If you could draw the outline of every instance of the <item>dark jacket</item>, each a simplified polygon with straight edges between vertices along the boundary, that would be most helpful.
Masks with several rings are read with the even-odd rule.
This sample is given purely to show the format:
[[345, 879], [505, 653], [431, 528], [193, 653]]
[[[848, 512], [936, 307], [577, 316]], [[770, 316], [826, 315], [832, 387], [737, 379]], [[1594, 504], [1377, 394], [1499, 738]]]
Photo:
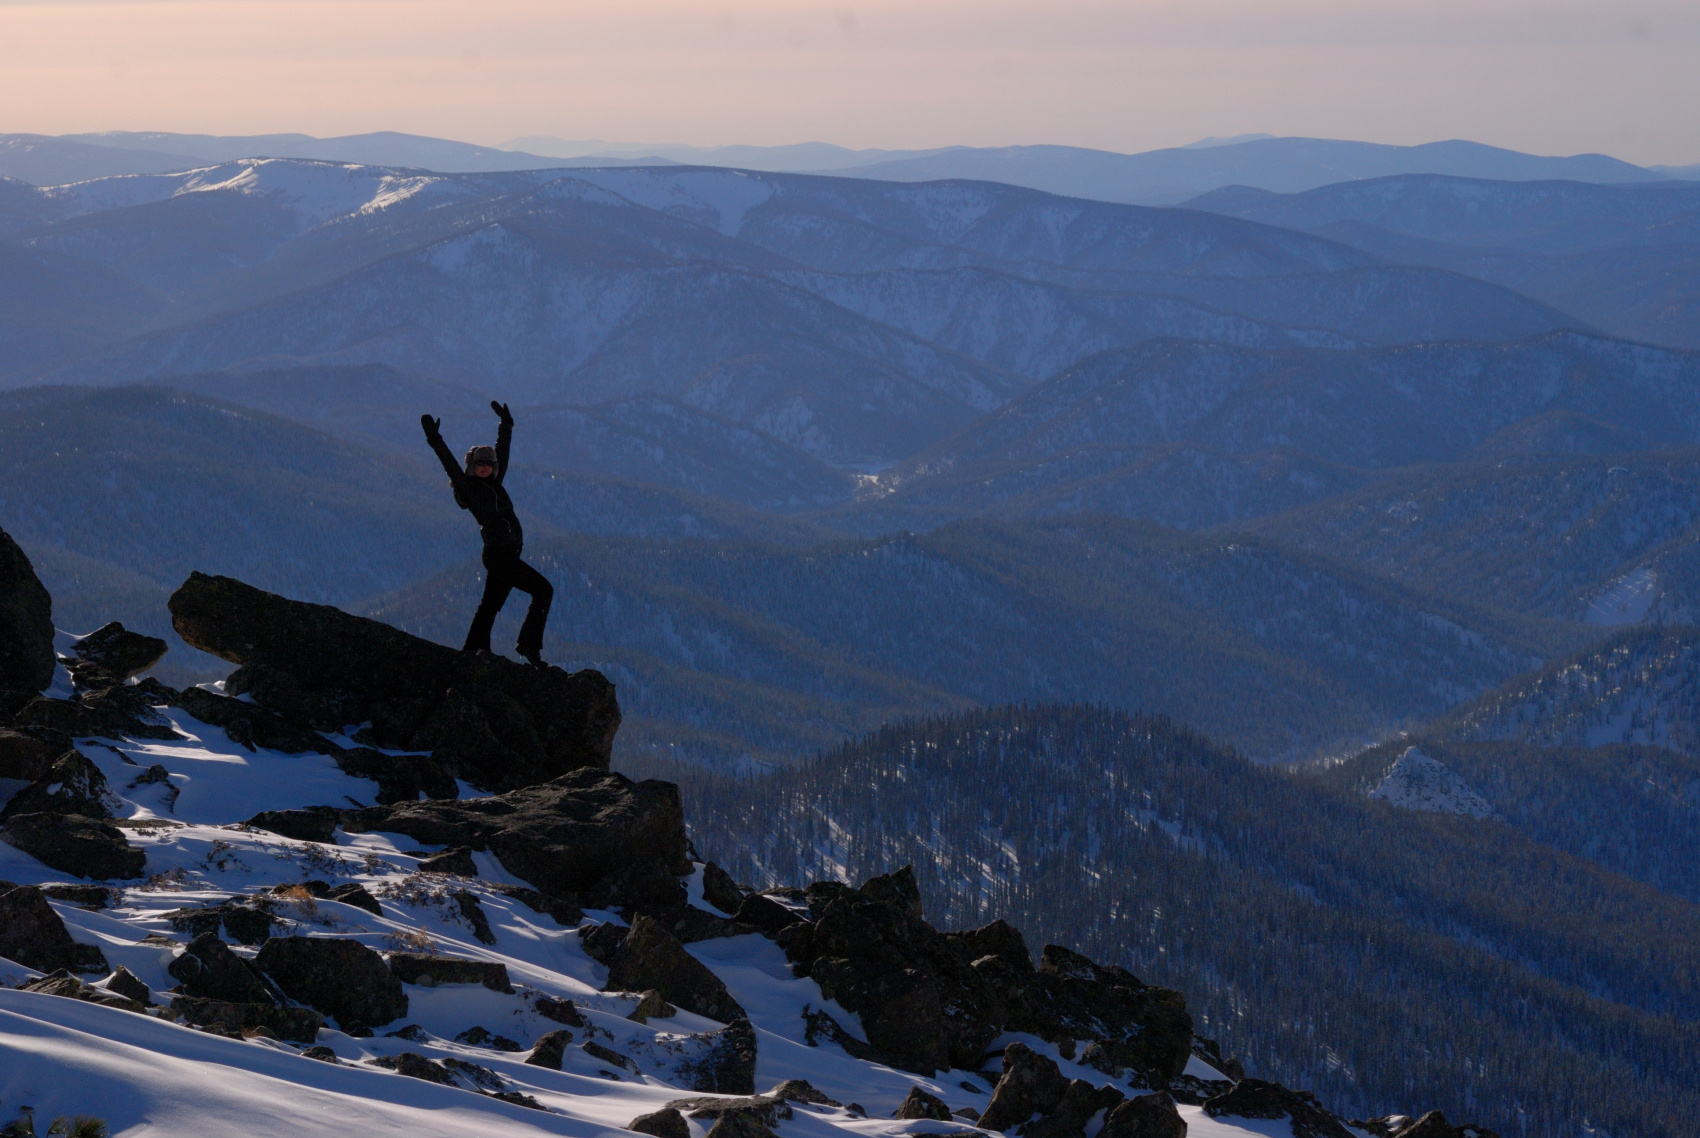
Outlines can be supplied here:
[[439, 434], [430, 436], [429, 442], [452, 482], [456, 503], [471, 512], [480, 525], [484, 544], [488, 546], [520, 546], [523, 540], [523, 532], [503, 483], [508, 465], [512, 431], [511, 423], [499, 426], [496, 448], [496, 471], [489, 479], [468, 474], [456, 460]]

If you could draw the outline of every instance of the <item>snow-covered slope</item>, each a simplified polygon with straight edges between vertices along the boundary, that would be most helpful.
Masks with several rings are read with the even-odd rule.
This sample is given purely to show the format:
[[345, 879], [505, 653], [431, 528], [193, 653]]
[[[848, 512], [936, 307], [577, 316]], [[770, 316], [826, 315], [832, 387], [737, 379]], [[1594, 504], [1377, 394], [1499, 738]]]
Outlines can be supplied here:
[[1437, 813], [1455, 814], [1478, 818], [1491, 817], [1494, 812], [1490, 804], [1472, 789], [1454, 772], [1416, 747], [1410, 747], [1396, 760], [1380, 783], [1370, 792], [1369, 797], [1382, 800], [1397, 808]]

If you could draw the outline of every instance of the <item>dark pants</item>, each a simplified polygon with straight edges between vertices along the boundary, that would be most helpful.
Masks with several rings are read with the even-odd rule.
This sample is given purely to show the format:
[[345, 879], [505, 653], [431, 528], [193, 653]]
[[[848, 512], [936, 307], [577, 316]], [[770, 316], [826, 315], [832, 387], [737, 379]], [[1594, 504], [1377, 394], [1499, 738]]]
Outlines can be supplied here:
[[486, 577], [484, 592], [466, 639], [463, 651], [491, 650], [491, 631], [496, 617], [515, 588], [530, 595], [530, 605], [518, 638], [517, 649], [522, 656], [540, 651], [544, 629], [552, 602], [553, 588], [544, 576], [521, 560], [521, 546], [485, 546], [482, 556]]

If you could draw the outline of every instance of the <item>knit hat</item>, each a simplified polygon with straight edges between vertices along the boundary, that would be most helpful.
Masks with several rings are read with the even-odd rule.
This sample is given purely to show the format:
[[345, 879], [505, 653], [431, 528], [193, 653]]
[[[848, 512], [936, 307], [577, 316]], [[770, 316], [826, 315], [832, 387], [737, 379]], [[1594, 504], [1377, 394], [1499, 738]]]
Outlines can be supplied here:
[[496, 464], [496, 453], [494, 447], [487, 445], [479, 445], [470, 448], [466, 453], [465, 460], [465, 468], [470, 471], [475, 461], [489, 462], [492, 466]]

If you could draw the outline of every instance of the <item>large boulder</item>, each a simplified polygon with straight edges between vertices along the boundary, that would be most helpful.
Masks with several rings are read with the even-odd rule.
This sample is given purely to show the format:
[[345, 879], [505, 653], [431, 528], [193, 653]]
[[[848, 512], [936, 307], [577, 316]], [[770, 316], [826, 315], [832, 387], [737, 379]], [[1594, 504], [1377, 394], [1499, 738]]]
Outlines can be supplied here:
[[405, 1015], [409, 1004], [401, 984], [379, 954], [350, 938], [284, 937], [267, 940], [254, 962], [287, 996], [334, 1018], [345, 1033], [367, 1031]]
[[690, 872], [682, 808], [676, 785], [652, 780], [635, 783], [616, 772], [586, 769], [500, 795], [453, 801], [421, 801], [369, 808], [344, 816], [345, 830], [402, 833], [421, 843], [493, 852], [507, 870], [550, 896], [586, 895], [606, 880], [628, 874], [634, 866], [649, 865], [671, 876]]
[[78, 687], [105, 688], [128, 680], [154, 666], [167, 652], [168, 646], [165, 640], [126, 630], [120, 622], [111, 622], [77, 641], [66, 665]]
[[685, 950], [680, 942], [655, 919], [639, 915], [633, 922], [630, 931], [613, 955], [605, 988], [612, 990], [637, 991], [657, 990], [668, 1001], [689, 1011], [725, 1023], [744, 1018], [744, 1012], [715, 974]]
[[100, 954], [97, 947], [75, 944], [60, 916], [54, 911], [40, 888], [0, 881], [0, 956], [40, 971], [49, 972], [60, 969], [80, 971], [88, 969]]
[[52, 684], [56, 663], [51, 597], [36, 575], [27, 557], [11, 536], [0, 530], [0, 691], [38, 692]]
[[1004, 1049], [1002, 1074], [979, 1124], [982, 1129], [1005, 1130], [1026, 1122], [1036, 1114], [1047, 1115], [1057, 1109], [1070, 1089], [1070, 1080], [1063, 1076], [1055, 1062], [1020, 1043], [1011, 1043]]
[[1339, 1119], [1322, 1107], [1314, 1095], [1309, 1092], [1291, 1090], [1279, 1084], [1251, 1078], [1240, 1080], [1230, 1091], [1207, 1100], [1203, 1111], [1212, 1118], [1273, 1120], [1288, 1119], [1294, 1138], [1352, 1138], [1352, 1133]]
[[1107, 1114], [1098, 1138], [1186, 1138], [1188, 1129], [1186, 1121], [1180, 1116], [1174, 1100], [1168, 1095], [1160, 1091], [1126, 1100]]
[[607, 768], [620, 715], [612, 684], [599, 672], [530, 667], [486, 653], [466, 653], [419, 638], [380, 622], [267, 593], [230, 578], [194, 573], [169, 600], [175, 630], [192, 646], [240, 665], [225, 688], [323, 732], [367, 722], [360, 740], [385, 749], [429, 751], [466, 780], [484, 788], [500, 790], [537, 783], [580, 768]]
[[100, 880], [137, 878], [141, 876], [145, 863], [145, 852], [130, 846], [120, 830], [104, 820], [81, 815], [64, 815], [53, 812], [9, 815], [0, 829], [0, 838], [52, 868], [76, 876]]
[[168, 973], [180, 982], [182, 994], [187, 997], [241, 1004], [277, 1004], [276, 1000], [256, 969], [236, 954], [215, 933], [209, 932], [199, 936], [167, 966]]
[[27, 731], [0, 728], [0, 780], [26, 783], [35, 781], [45, 776], [56, 758], [71, 748], [72, 741], [69, 735], [39, 728]]
[[112, 808], [117, 802], [102, 771], [79, 751], [72, 749], [59, 756], [35, 782], [16, 793], [0, 812], [0, 818], [15, 814], [52, 813], [102, 818], [110, 817]]

